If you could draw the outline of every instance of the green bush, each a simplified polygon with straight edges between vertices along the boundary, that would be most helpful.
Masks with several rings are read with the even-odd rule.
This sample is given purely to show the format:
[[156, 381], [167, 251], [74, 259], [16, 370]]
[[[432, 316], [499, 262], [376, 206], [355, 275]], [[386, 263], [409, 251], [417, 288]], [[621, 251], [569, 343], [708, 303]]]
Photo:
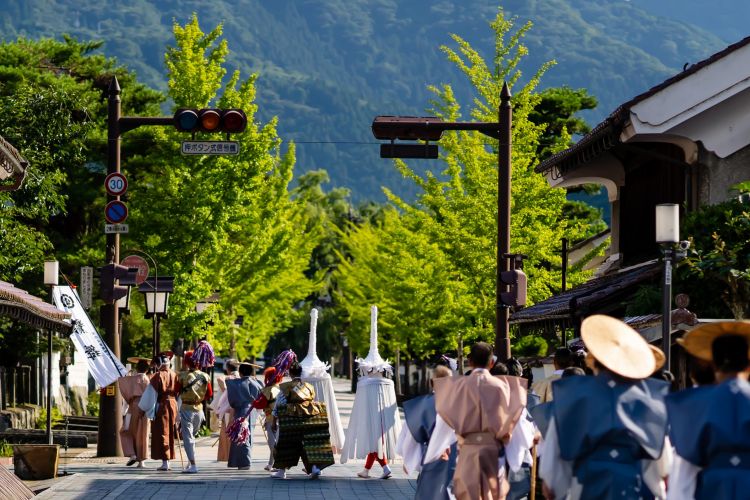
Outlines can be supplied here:
[[514, 355], [523, 357], [546, 356], [548, 349], [548, 344], [546, 340], [540, 336], [529, 335], [521, 338], [513, 344]]
[[4, 441], [0, 441], [0, 457], [9, 457], [13, 456], [13, 452], [12, 445]]
[[86, 414], [89, 416], [99, 416], [100, 395], [99, 391], [94, 391], [89, 393], [86, 408]]
[[[47, 413], [46, 408], [42, 408], [39, 415], [36, 420], [36, 429], [46, 429], [47, 421]], [[52, 427], [63, 422], [64, 418], [61, 412], [57, 407], [52, 407]]]

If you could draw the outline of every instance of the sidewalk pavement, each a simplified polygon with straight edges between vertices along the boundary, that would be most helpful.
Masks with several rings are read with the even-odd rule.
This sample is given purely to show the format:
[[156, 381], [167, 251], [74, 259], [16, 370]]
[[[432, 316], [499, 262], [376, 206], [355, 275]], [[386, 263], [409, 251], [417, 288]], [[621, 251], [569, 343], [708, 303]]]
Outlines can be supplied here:
[[[120, 498], [134, 500], [150, 498], [159, 499], [203, 499], [231, 500], [243, 498], [290, 500], [294, 498], [336, 500], [344, 500], [367, 496], [379, 500], [412, 498], [416, 487], [416, 476], [408, 477], [404, 474], [400, 458], [392, 463], [393, 477], [387, 480], [376, 479], [380, 474], [380, 467], [376, 464], [372, 470], [372, 479], [360, 479], [355, 474], [363, 468], [363, 460], [351, 461], [343, 465], [339, 463], [325, 469], [318, 480], [311, 480], [302, 472], [301, 465], [288, 471], [286, 480], [272, 479], [264, 469], [270, 453], [260, 426], [256, 425], [253, 434], [252, 466], [248, 472], [227, 468], [226, 462], [216, 462], [217, 436], [199, 438], [196, 444], [196, 460], [199, 470], [197, 474], [182, 474], [178, 451], [176, 460], [172, 462], [172, 471], [164, 472], [155, 471], [161, 462], [149, 460], [144, 469], [124, 466], [128, 458], [95, 458], [95, 450], [88, 450], [74, 459], [65, 461], [64, 468], [70, 475], [54, 482], [52, 486], [40, 494], [37, 498], [61, 500], [84, 498], [88, 500]], [[349, 393], [349, 380], [334, 379], [334, 387], [344, 428], [348, 426], [354, 395]]]

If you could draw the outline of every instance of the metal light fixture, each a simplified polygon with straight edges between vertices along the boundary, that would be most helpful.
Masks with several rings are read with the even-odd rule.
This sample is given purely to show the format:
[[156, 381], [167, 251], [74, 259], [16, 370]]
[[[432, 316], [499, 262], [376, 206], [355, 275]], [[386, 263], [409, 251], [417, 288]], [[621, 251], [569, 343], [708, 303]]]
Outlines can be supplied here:
[[660, 204], [655, 206], [656, 226], [656, 242], [661, 245], [663, 254], [663, 293], [662, 316], [662, 349], [666, 359], [664, 369], [669, 371], [671, 358], [671, 320], [672, 298], [672, 264], [675, 257], [674, 247], [679, 241], [679, 204]]
[[679, 242], [679, 205], [675, 204], [660, 204], [656, 206], [656, 242], [661, 244], [666, 243], [675, 243]]
[[44, 284], [48, 286], [54, 286], [58, 285], [59, 267], [59, 261], [44, 261]]

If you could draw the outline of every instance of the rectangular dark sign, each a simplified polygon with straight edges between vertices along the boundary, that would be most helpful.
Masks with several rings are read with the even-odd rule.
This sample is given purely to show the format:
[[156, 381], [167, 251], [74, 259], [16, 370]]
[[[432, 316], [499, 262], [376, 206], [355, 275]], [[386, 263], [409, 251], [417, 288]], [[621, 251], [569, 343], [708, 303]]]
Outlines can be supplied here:
[[431, 144], [381, 144], [380, 153], [380, 158], [410, 158], [414, 159], [418, 158], [431, 159], [438, 159], [438, 146]]

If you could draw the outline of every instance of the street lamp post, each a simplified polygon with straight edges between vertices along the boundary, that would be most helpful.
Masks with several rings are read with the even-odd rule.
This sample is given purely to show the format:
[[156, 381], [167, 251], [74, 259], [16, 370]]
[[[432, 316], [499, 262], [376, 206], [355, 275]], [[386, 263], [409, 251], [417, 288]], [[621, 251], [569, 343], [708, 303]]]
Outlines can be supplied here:
[[[51, 329], [47, 329], [48, 336], [47, 351], [46, 396], [46, 425], [47, 441], [49, 445], [53, 444], [52, 417], [52, 350], [52, 337], [53, 333]], [[44, 285], [51, 287], [58, 285], [59, 267], [59, 261], [44, 261]]]
[[146, 318], [151, 318], [153, 322], [153, 356], [156, 357], [160, 351], [160, 318], [167, 315], [169, 295], [173, 290], [173, 277], [157, 277], [146, 279], [139, 287], [139, 292], [144, 294], [146, 309]]
[[664, 370], [670, 370], [671, 350], [671, 312], [672, 290], [672, 268], [674, 257], [674, 247], [679, 241], [679, 206], [675, 204], [658, 204], [656, 208], [656, 242], [660, 244], [663, 254], [663, 278], [662, 289], [663, 293], [662, 314], [662, 348], [665, 358]]
[[[381, 158], [437, 158], [437, 147], [428, 143], [432, 141], [438, 141], [445, 130], [465, 130], [476, 131], [498, 140], [498, 168], [497, 231], [495, 334], [495, 352], [499, 359], [506, 360], [511, 356], [508, 319], [511, 305], [525, 305], [525, 276], [516, 264], [523, 256], [510, 254], [511, 188], [512, 117], [511, 94], [506, 81], [501, 90], [497, 123], [471, 122], [445, 122], [435, 117], [409, 117], [379, 116], [373, 121], [372, 130], [376, 139], [389, 140], [391, 144], [381, 144]], [[393, 144], [397, 140], [421, 140], [426, 142], [422, 145], [409, 145]]]

